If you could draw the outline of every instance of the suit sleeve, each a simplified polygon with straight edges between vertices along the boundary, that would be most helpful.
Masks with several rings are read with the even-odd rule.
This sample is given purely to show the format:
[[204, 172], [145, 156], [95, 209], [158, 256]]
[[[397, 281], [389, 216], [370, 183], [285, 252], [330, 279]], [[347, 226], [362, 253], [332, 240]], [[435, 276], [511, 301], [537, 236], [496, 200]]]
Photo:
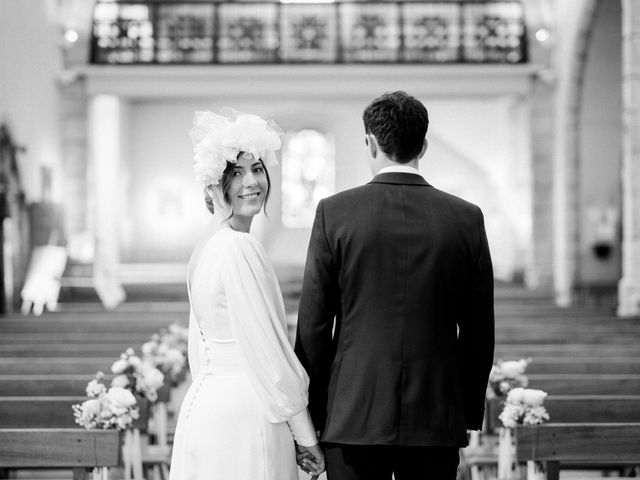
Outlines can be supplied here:
[[337, 263], [328, 240], [325, 227], [324, 206], [322, 200], [318, 205], [310, 239], [305, 268], [299, 311], [295, 351], [310, 377], [309, 400], [309, 410], [316, 428], [323, 429], [326, 420], [327, 408], [327, 393], [331, 367], [335, 354], [334, 343], [332, 339], [332, 330], [340, 299]]
[[478, 213], [475, 254], [472, 256], [469, 312], [459, 326], [459, 367], [461, 371], [461, 387], [463, 392], [465, 416], [467, 428], [473, 430], [481, 430], [484, 414], [485, 398], [488, 378], [493, 361], [495, 337], [494, 332], [494, 284], [492, 263], [487, 240], [482, 212], [478, 208]]

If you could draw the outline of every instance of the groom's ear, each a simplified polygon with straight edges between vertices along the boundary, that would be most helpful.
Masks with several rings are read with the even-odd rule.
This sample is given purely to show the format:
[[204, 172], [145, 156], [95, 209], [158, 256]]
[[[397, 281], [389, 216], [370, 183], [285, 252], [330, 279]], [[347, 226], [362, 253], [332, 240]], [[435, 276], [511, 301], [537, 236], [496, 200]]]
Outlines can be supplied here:
[[419, 159], [423, 157], [427, 150], [428, 146], [428, 141], [425, 137], [422, 148], [418, 157]]
[[371, 157], [375, 159], [377, 155], [378, 148], [379, 148], [377, 140], [374, 135], [370, 134], [367, 134], [365, 138], [365, 142], [369, 149], [369, 150]]

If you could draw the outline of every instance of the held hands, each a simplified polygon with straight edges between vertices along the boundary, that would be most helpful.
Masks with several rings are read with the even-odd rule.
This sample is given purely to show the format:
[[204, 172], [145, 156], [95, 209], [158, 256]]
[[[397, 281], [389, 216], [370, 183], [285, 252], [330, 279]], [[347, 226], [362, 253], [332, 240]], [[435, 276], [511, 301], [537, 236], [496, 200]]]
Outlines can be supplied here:
[[305, 447], [300, 445], [296, 445], [297, 455], [296, 454], [297, 463], [302, 470], [311, 475], [312, 475], [311, 480], [317, 480], [320, 474], [322, 474], [325, 470], [325, 459], [318, 443], [309, 447]]

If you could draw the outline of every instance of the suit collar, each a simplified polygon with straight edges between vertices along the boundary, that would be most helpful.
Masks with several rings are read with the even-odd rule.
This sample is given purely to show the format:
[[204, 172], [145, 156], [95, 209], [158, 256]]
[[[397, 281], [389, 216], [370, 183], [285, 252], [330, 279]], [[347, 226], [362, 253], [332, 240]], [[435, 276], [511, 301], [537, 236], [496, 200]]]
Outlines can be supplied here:
[[375, 176], [369, 183], [399, 184], [409, 185], [432, 186], [420, 175], [411, 173], [397, 172], [390, 172], [386, 173], [382, 173]]

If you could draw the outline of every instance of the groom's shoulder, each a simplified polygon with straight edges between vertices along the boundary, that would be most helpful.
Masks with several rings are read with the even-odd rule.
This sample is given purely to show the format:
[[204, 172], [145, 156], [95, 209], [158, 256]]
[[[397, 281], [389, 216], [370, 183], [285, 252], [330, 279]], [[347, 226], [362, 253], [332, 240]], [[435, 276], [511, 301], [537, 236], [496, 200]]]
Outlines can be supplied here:
[[438, 201], [448, 205], [451, 208], [465, 212], [477, 212], [481, 209], [477, 205], [457, 196], [442, 190], [436, 188], [432, 188], [431, 191], [433, 197]]
[[370, 194], [369, 184], [367, 184], [347, 189], [324, 198], [321, 202], [326, 206], [330, 207], [348, 203], [366, 196]]

